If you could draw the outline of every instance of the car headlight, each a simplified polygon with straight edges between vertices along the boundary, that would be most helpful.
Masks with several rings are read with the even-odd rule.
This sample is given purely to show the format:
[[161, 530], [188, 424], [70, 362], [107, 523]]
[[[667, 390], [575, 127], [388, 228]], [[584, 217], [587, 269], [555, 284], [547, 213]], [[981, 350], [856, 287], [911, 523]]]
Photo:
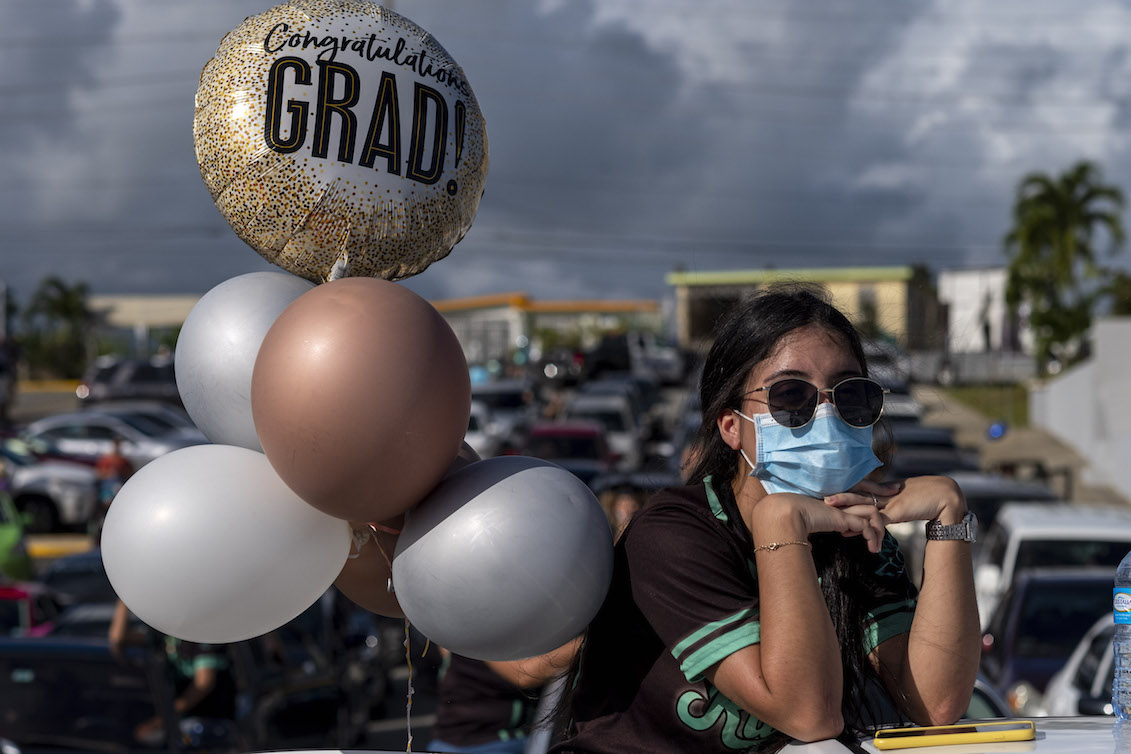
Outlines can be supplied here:
[[1027, 681], [1020, 681], [1012, 686], [1006, 691], [1005, 700], [1013, 715], [1018, 716], [1040, 716], [1044, 714], [1042, 695], [1039, 690]]

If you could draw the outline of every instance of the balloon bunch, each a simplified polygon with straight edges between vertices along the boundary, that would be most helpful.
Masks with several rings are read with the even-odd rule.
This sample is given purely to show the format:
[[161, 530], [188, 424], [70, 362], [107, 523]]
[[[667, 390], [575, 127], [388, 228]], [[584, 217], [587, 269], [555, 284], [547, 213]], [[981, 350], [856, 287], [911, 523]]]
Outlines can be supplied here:
[[[612, 575], [611, 535], [593, 493], [572, 474], [548, 462], [518, 456], [481, 460], [462, 442], [470, 412], [470, 377], [461, 346], [445, 319], [423, 298], [392, 281], [419, 272], [462, 239], [475, 213], [488, 164], [483, 119], [462, 71], [427, 32], [380, 6], [359, 0], [291, 0], [247, 21], [227, 35], [200, 77], [195, 128], [198, 162], [213, 199], [238, 235], [284, 271], [250, 273], [222, 282], [199, 300], [182, 327], [175, 354], [176, 381], [185, 409], [212, 443], [175, 451], [144, 466], [123, 486], [107, 514], [101, 541], [106, 571], [118, 595], [144, 622], [174, 637], [212, 643], [239, 641], [277, 629], [311, 605], [331, 584], [349, 582], [373, 599], [355, 600], [378, 613], [403, 614], [427, 636], [457, 653], [481, 659], [515, 659], [547, 652], [577, 635], [599, 609]], [[350, 551], [379, 529], [386, 540], [379, 553]]]

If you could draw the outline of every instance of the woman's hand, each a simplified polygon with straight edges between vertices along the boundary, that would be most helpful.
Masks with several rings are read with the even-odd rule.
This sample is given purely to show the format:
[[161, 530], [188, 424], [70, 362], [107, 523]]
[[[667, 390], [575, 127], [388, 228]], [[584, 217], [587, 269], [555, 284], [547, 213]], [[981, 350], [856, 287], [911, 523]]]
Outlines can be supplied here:
[[938, 519], [945, 524], [958, 523], [966, 511], [965, 499], [958, 485], [951, 478], [939, 476], [919, 476], [897, 483], [883, 484], [867, 480], [861, 482], [848, 492], [835, 494], [825, 498], [825, 504], [851, 515], [866, 516], [877, 510], [885, 524]]
[[850, 509], [843, 509], [803, 495], [788, 493], [774, 493], [764, 497], [742, 515], [751, 532], [756, 546], [778, 542], [795, 541], [808, 538], [812, 534], [826, 532], [838, 532], [845, 536], [863, 536], [871, 553], [880, 552], [886, 524], [880, 512], [868, 496], [868, 506], [856, 506]]

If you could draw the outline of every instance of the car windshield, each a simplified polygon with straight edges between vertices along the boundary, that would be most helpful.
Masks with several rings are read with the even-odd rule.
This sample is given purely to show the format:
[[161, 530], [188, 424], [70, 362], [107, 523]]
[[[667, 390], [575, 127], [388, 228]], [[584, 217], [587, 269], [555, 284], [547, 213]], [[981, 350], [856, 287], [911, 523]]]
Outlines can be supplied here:
[[601, 455], [599, 446], [596, 437], [590, 436], [548, 436], [533, 438], [527, 450], [528, 454], [534, 457], [544, 459], [565, 458], [582, 459], [580, 458], [600, 459]]
[[605, 426], [608, 431], [613, 432], [623, 432], [626, 428], [624, 417], [620, 412], [610, 411], [583, 410], [571, 414], [572, 418], [595, 421]]
[[26, 603], [22, 601], [7, 599], [9, 600], [0, 600], [0, 635], [9, 635], [18, 633], [22, 630], [24, 623], [22, 619], [26, 609]]
[[518, 409], [522, 408], [527, 404], [523, 393], [518, 391], [501, 391], [499, 392], [485, 392], [481, 393], [477, 392], [473, 394], [473, 399], [482, 402], [492, 409]]
[[1110, 585], [1104, 589], [1102, 584], [1067, 582], [1063, 583], [1041, 584], [1027, 591], [1018, 619], [1019, 632], [1016, 643], [1016, 655], [1035, 658], [1067, 658], [1082, 637], [1099, 617], [1111, 609]]
[[1117, 566], [1126, 554], [1131, 542], [1124, 541], [1070, 540], [1053, 540], [1025, 540], [1020, 543], [1016, 560], [1015, 571], [1030, 568], [1044, 567], [1097, 565], [1102, 566]]

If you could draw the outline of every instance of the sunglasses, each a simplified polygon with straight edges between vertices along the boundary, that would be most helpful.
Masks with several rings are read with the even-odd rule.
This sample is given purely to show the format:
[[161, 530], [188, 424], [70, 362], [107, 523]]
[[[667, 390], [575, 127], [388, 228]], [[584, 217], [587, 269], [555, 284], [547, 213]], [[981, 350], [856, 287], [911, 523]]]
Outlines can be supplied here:
[[875, 424], [882, 414], [885, 394], [889, 392], [872, 379], [864, 377], [850, 377], [829, 388], [819, 388], [805, 380], [793, 378], [785, 379], [749, 392], [767, 392], [766, 400], [772, 417], [779, 424], [788, 428], [800, 428], [809, 423], [815, 415], [821, 393], [827, 393], [842, 420], [854, 428], [866, 428]]

